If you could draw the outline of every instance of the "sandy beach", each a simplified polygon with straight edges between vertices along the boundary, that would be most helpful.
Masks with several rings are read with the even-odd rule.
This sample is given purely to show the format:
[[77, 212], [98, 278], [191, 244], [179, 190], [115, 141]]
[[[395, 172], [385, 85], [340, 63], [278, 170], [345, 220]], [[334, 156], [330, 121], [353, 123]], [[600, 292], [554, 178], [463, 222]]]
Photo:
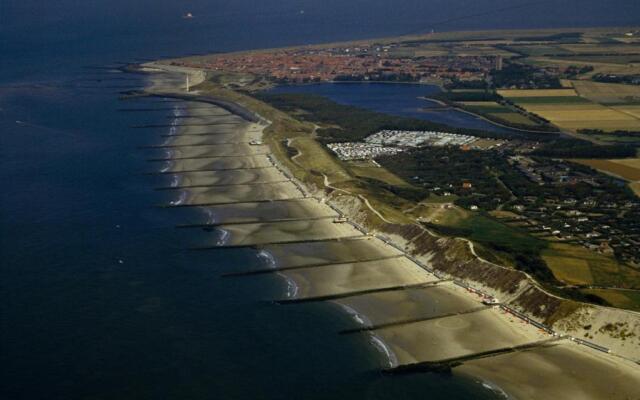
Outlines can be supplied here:
[[254, 203], [243, 203], [215, 206], [208, 206], [205, 210], [211, 216], [206, 223], [226, 224], [233, 223], [243, 223], [252, 222], [257, 223], [278, 220], [293, 220], [309, 218], [318, 218], [331, 217], [335, 218], [338, 215], [331, 209], [316, 207], [317, 203], [315, 199], [295, 199], [297, 200], [278, 201]]
[[237, 157], [204, 157], [195, 159], [177, 160], [165, 162], [163, 167], [158, 171], [164, 173], [169, 173], [213, 171], [243, 170], [263, 168], [271, 168], [272, 164], [264, 154], [259, 156]]
[[602, 399], [621, 400], [640, 399], [640, 372], [638, 366], [632, 363], [599, 354], [589, 349], [570, 343], [564, 342], [554, 346], [538, 348], [470, 361], [454, 369], [454, 374], [465, 374], [481, 380], [496, 384], [512, 398], [521, 399], [572, 399], [591, 400]]
[[497, 349], [522, 345], [548, 339], [549, 335], [531, 326], [519, 326], [520, 324], [509, 323], [508, 318], [503, 315], [502, 311], [495, 309], [486, 309], [472, 313], [450, 316], [424, 321], [378, 329], [372, 332], [387, 344], [395, 354], [400, 364], [410, 364], [428, 361], [437, 361], [460, 357]]
[[282, 200], [301, 197], [296, 187], [291, 182], [283, 182], [279, 183], [264, 184], [223, 186], [212, 188], [192, 188], [187, 190], [185, 200], [178, 204], [187, 205], [199, 205], [220, 204], [242, 202], [267, 201], [274, 200]]
[[390, 324], [415, 319], [421, 319], [434, 318], [455, 313], [461, 313], [476, 310], [483, 305], [478, 300], [473, 298], [452, 283], [447, 282], [424, 288], [414, 288], [401, 291], [395, 291], [367, 294], [336, 300], [336, 303], [349, 307], [360, 315], [364, 315], [370, 321], [370, 325]]
[[[249, 143], [261, 140], [264, 124], [247, 122], [214, 104], [194, 103], [193, 119], [190, 111], [176, 120], [176, 137], [166, 142], [169, 158], [163, 165], [162, 172], [176, 174], [175, 186], [195, 186], [178, 190], [173, 205], [203, 206], [206, 213], [206, 223], [216, 224], [209, 240], [209, 246], [257, 246], [263, 270], [276, 269], [289, 283], [289, 296], [298, 300], [337, 296], [333, 301], [349, 311], [363, 326], [373, 328], [362, 336], [386, 352], [392, 366], [449, 359], [504, 348], [550, 340], [550, 335], [495, 308], [483, 306], [479, 298], [448, 282], [444, 282], [402, 255], [400, 251], [376, 238], [368, 236], [350, 224], [335, 220], [337, 212], [317, 199], [309, 197], [271, 162], [269, 146]], [[514, 398], [531, 399], [551, 398], [564, 399], [584, 398], [588, 399], [633, 398], [640, 384], [637, 366], [563, 340], [560, 344], [467, 361], [453, 371], [497, 385]], [[175, 91], [177, 78], [152, 85], [153, 90]]]
[[326, 219], [319, 219], [315, 220], [311, 219], [292, 221], [271, 222], [230, 225], [221, 225], [216, 228], [225, 232], [227, 239], [219, 245], [229, 246], [250, 245], [256, 245], [274, 243], [323, 240], [354, 237], [361, 234], [348, 224], [334, 224], [331, 217]]
[[209, 186], [241, 185], [252, 184], [279, 183], [284, 182], [283, 178], [275, 168], [267, 168], [263, 169], [242, 169], [226, 171], [221, 171], [217, 174], [213, 174], [209, 171], [205, 172], [194, 172], [179, 174], [177, 182], [172, 186], [176, 187]]
[[360, 237], [350, 240], [332, 241], [267, 245], [261, 246], [264, 252], [270, 254], [273, 259], [276, 260], [279, 267], [289, 267], [322, 264], [331, 264], [352, 262], [378, 259], [391, 256], [397, 256], [401, 254], [398, 250], [388, 246], [382, 246], [382, 242], [378, 239], [370, 237]]
[[329, 296], [352, 292], [408, 285], [414, 285], [433, 282], [438, 279], [424, 274], [422, 269], [406, 258], [395, 258], [383, 260], [341, 264], [335, 264], [318, 267], [310, 267], [289, 271], [285, 274], [294, 281], [299, 289], [297, 298]]

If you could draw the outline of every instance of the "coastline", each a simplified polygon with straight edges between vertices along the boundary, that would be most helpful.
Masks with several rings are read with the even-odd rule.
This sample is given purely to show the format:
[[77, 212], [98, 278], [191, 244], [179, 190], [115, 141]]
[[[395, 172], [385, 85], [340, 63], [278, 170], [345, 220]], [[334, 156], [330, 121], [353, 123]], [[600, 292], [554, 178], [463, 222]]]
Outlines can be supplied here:
[[[323, 268], [323, 272], [318, 272], [311, 267], [305, 268], [304, 266], [297, 270], [297, 274], [284, 273], [278, 272], [278, 274], [284, 276], [287, 282], [288, 287], [295, 287], [293, 299], [299, 298], [302, 296], [326, 296], [332, 293], [336, 294], [336, 287], [330, 285], [322, 289], [313, 286], [318, 284], [317, 282], [322, 281], [321, 277], [334, 282], [344, 291], [344, 283], [359, 281], [357, 285], [348, 288], [347, 292], [362, 289], [370, 290], [376, 287], [384, 287], [396, 282], [402, 282], [402, 284], [407, 285], [407, 277], [413, 276], [418, 273], [421, 277], [432, 276], [434, 280], [440, 280], [440, 277], [432, 274], [407, 258], [417, 268], [415, 271], [412, 269], [400, 273], [397, 277], [398, 281], [384, 281], [380, 286], [380, 279], [387, 278], [386, 273], [377, 275], [377, 277], [371, 277], [372, 270], [365, 268], [360, 265], [356, 268], [353, 263], [349, 273], [344, 275], [344, 266], [350, 263], [342, 263], [340, 268], [334, 268], [335, 273], [331, 274], [327, 273], [328, 268]], [[389, 362], [393, 367], [399, 365], [398, 356], [398, 351], [406, 352], [407, 354], [419, 352], [424, 349], [424, 340], [412, 343], [402, 339], [398, 342], [398, 337], [402, 337], [402, 335], [398, 336], [393, 334], [387, 336], [387, 340], [381, 339], [377, 333], [372, 331], [369, 336], [375, 339], [370, 340], [377, 343], [382, 343], [384, 349], [384, 353], [388, 354]], [[284, 166], [277, 162], [277, 154], [271, 152], [268, 158], [273, 165], [285, 179], [294, 180], [292, 172], [287, 171]], [[256, 239], [258, 234], [257, 232], [265, 227], [264, 225], [258, 225], [251, 229], [238, 232], [236, 235], [244, 235], [239, 244], [247, 243], [245, 239], [250, 238]], [[452, 350], [452, 339], [448, 334], [446, 338], [440, 345], [445, 347], [449, 344], [450, 349], [444, 349], [442, 357], [445, 357], [458, 354], [462, 349], [466, 349], [468, 344], [462, 346], [457, 350]], [[214, 198], [211, 194], [199, 192], [193, 189], [188, 189], [184, 192], [188, 192], [187, 198], [182, 200], [183, 202], [192, 201], [199, 196], [209, 199]], [[386, 247], [389, 254], [397, 254], [399, 250], [381, 240], [376, 238], [369, 238], [364, 240], [376, 242], [375, 247]], [[468, 374], [476, 378], [480, 378], [482, 376], [477, 369], [469, 368], [464, 368], [464, 364], [460, 371], [454, 368], [454, 373]], [[305, 197], [307, 193], [317, 193], [317, 190], [311, 187], [304, 187], [304, 184], [295, 179], [295, 184]], [[511, 320], [509, 321], [503, 321], [505, 326], [520, 331], [526, 331], [525, 327], [522, 327], [518, 321]], [[336, 237], [335, 233], [337, 228], [330, 224], [325, 224], [320, 227], [321, 230], [327, 230], [332, 232], [321, 237]], [[343, 231], [345, 238], [362, 230], [355, 227], [351, 227], [345, 230], [340, 227], [337, 231]], [[422, 332], [422, 328], [416, 326], [415, 323], [408, 323], [405, 325], [401, 325], [398, 329], [406, 335], [413, 335], [412, 331], [406, 331], [402, 326], [410, 326]], [[334, 203], [331, 208], [337, 208], [340, 214], [349, 214], [348, 210], [344, 211], [344, 204]], [[460, 329], [459, 321], [466, 322], [462, 317], [454, 317], [450, 321], [454, 321], [452, 329]], [[267, 236], [271, 239], [274, 234], [282, 234], [277, 228], [266, 227], [273, 230], [267, 232]], [[492, 376], [500, 387], [508, 386], [508, 382]], [[318, 255], [312, 255], [311, 257], [307, 256], [308, 264], [318, 263], [317, 259]], [[405, 360], [413, 359], [416, 362], [424, 361], [426, 355], [419, 359], [417, 359], [410, 355], [406, 355]], [[295, 235], [307, 230], [308, 226], [304, 226], [296, 229]], [[505, 331], [500, 329], [501, 325], [496, 327], [489, 324], [485, 324], [481, 326], [488, 326], [500, 332]], [[295, 190], [287, 191], [285, 198], [293, 198]], [[264, 118], [258, 117], [261, 124], [262, 132], [266, 127]], [[245, 195], [250, 194], [251, 191], [245, 193], [241, 193], [241, 196], [233, 196], [236, 201], [238, 197], [247, 199]], [[419, 283], [422, 281], [417, 278], [409, 278], [411, 284]], [[217, 103], [208, 101], [212, 98], [207, 96], [205, 102], [219, 106]], [[318, 201], [318, 207], [328, 207], [325, 203]], [[464, 293], [460, 293], [461, 296], [473, 297], [474, 296]], [[578, 346], [572, 343], [563, 344], [563, 346]], [[468, 339], [462, 338], [457, 340], [465, 343]], [[428, 321], [416, 323], [431, 325]], [[194, 100], [192, 96], [182, 96], [188, 99]], [[179, 164], [185, 162], [178, 160], [172, 162]], [[357, 276], [362, 276], [362, 278], [358, 278], [354, 281], [354, 274]], [[369, 296], [370, 301], [371, 295], [366, 293], [362, 296]], [[180, 134], [185, 134], [184, 126]], [[366, 317], [369, 322], [371, 316], [367, 315]], [[257, 245], [264, 245], [257, 240]], [[356, 313], [361, 314], [358, 310], [353, 309]], [[485, 375], [487, 382], [495, 382], [489, 380]], [[256, 240], [253, 240], [252, 245], [255, 245]], [[491, 331], [485, 333], [491, 336]], [[479, 298], [475, 300], [480, 304]], [[276, 261], [276, 266], [281, 265]], [[442, 325], [437, 328], [442, 330]], [[531, 334], [538, 330], [534, 329]], [[495, 314], [500, 314], [496, 310]], [[544, 370], [542, 373], [549, 372]], [[301, 283], [303, 283], [303, 287], [301, 288]], [[601, 397], [592, 397], [596, 399]], [[251, 115], [256, 116], [253, 112]], [[383, 268], [379, 266], [375, 268]], [[425, 284], [428, 282], [423, 280]], [[308, 286], [305, 289], [304, 285]], [[289, 294], [292, 291], [288, 290]], [[287, 236], [287, 240], [290, 240]], [[378, 282], [373, 281], [378, 280]]]
[[[469, 111], [457, 106], [448, 104], [437, 99], [428, 97], [421, 97], [421, 99], [426, 101], [431, 102], [450, 108], [459, 112], [465, 113], [479, 119], [492, 124], [495, 126], [508, 129], [526, 133], [540, 134], [555, 135], [568, 135], [564, 132], [560, 131], [546, 131], [530, 130], [507, 125], [498, 122], [488, 118], [482, 115]], [[427, 108], [428, 109], [423, 110], [426, 112], [433, 111]]]

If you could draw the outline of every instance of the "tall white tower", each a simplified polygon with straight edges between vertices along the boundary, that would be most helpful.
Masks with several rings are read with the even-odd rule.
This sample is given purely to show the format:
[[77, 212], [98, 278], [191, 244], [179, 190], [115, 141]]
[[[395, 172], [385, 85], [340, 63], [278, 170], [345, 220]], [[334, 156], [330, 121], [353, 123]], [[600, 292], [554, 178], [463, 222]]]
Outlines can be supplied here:
[[190, 90], [190, 77], [188, 73], [186, 76], [186, 91], [189, 92]]

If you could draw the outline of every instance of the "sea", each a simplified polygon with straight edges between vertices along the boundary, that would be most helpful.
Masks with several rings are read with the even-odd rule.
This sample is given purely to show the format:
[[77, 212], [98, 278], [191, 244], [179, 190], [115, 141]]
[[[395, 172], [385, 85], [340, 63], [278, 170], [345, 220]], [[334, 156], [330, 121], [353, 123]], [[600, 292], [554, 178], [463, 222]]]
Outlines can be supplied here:
[[[168, 124], [182, 104], [160, 99], [120, 100], [120, 92], [144, 86], [144, 76], [121, 73], [119, 67], [127, 63], [184, 55], [394, 35], [415, 31], [573, 25], [630, 25], [638, 7], [635, 2], [555, 1], [561, 6], [575, 2], [576, 13], [545, 13], [548, 2], [525, 14], [502, 0], [461, 1], [291, 0], [270, 1], [164, 0], [3, 0], [0, 4], [0, 314], [0, 398], [9, 400], [136, 399], [492, 399], [500, 397], [485, 385], [463, 377], [426, 374], [389, 377], [379, 372], [388, 360], [369, 341], [355, 335], [337, 335], [340, 330], [354, 325], [353, 317], [329, 303], [280, 306], [271, 301], [286, 296], [287, 283], [277, 277], [221, 278], [223, 272], [250, 268], [260, 262], [254, 250], [189, 251], [189, 247], [203, 239], [199, 230], [175, 229], [175, 224], [207, 218], [202, 210], [157, 207], [174, 200], [175, 193], [153, 189], [167, 185], [172, 177], [147, 174], [159, 169], [142, 146], [158, 144], [170, 128], [134, 129], [139, 124]], [[122, 112], [122, 108], [155, 108], [149, 113]]]

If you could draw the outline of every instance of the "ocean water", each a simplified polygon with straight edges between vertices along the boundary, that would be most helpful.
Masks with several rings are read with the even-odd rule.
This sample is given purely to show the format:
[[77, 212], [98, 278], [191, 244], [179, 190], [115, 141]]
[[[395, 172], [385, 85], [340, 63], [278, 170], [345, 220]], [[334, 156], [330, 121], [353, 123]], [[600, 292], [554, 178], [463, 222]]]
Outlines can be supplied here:
[[[170, 210], [155, 206], [174, 200], [175, 193], [154, 191], [154, 187], [170, 185], [171, 178], [145, 175], [158, 167], [139, 146], [160, 143], [168, 128], [132, 129], [130, 125], [167, 122], [176, 103], [154, 100], [120, 101], [118, 92], [144, 84], [139, 76], [125, 75], [107, 67], [164, 56], [396, 34], [423, 27], [424, 18], [443, 19], [442, 4], [407, 1], [402, 8], [388, 2], [247, 1], [74, 1], [9, 0], [0, 2], [0, 176], [4, 185], [0, 195], [0, 399], [386, 399], [390, 398], [477, 399], [496, 398], [489, 390], [470, 380], [429, 374], [390, 378], [376, 372], [387, 360], [362, 337], [336, 335], [339, 330], [353, 325], [352, 317], [330, 304], [278, 306], [269, 301], [286, 295], [286, 282], [274, 276], [224, 280], [219, 274], [236, 269], [248, 269], [259, 262], [256, 252], [235, 250], [193, 252], [186, 249], [201, 239], [199, 230], [175, 230], [175, 224], [207, 218], [198, 209]], [[576, 20], [578, 24], [629, 22], [636, 3], [619, 1], [621, 13], [605, 12], [595, 19]], [[117, 111], [124, 107], [169, 108], [159, 113], [128, 113]], [[470, 13], [490, 1], [467, 3]], [[197, 16], [190, 21], [180, 18], [188, 10]], [[600, 7], [594, 1], [581, 8]], [[400, 10], [389, 19], [389, 9]], [[481, 27], [476, 20], [469, 27]]]

